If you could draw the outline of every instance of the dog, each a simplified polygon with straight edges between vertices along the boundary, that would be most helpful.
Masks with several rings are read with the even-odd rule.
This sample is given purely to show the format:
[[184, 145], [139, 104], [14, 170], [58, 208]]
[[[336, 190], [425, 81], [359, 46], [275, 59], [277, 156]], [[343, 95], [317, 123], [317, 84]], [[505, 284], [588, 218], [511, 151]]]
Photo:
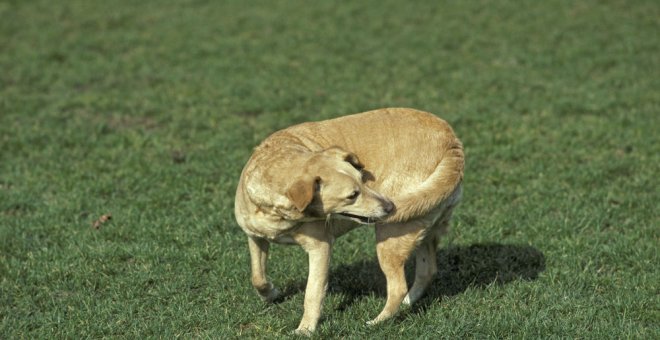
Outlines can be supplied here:
[[[463, 146], [447, 122], [430, 113], [406, 108], [385, 108], [323, 121], [303, 123], [273, 133], [256, 148], [242, 171], [235, 198], [235, 215], [237, 222], [247, 235], [251, 264], [251, 281], [263, 301], [272, 302], [281, 294], [266, 277], [266, 264], [270, 243], [300, 245], [308, 254], [309, 268], [304, 300], [304, 314], [295, 333], [311, 335], [318, 323], [327, 287], [332, 246], [336, 238], [360, 225], [375, 225], [377, 259], [387, 281], [387, 301], [379, 315], [367, 323], [371, 326], [394, 316], [402, 303], [411, 304], [421, 297], [437, 271], [436, 250], [440, 236], [446, 231], [453, 210], [461, 198], [464, 163]], [[416, 258], [415, 280], [409, 291], [404, 274], [404, 264], [414, 250]]]

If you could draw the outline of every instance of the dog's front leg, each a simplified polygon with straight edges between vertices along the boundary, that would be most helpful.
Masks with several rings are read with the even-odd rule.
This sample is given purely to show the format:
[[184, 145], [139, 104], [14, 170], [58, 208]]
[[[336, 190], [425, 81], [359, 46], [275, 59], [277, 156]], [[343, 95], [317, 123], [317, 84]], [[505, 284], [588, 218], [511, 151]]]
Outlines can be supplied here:
[[250, 237], [248, 237], [249, 248], [251, 260], [251, 280], [253, 285], [264, 302], [271, 302], [277, 298], [280, 294], [278, 289], [274, 287], [272, 283], [267, 279], [266, 272], [266, 265], [269, 248], [269, 242], [265, 239]]
[[304, 301], [304, 313], [301, 321], [296, 331], [297, 334], [309, 335], [315, 330], [321, 315], [322, 305], [327, 289], [329, 266], [330, 262], [332, 245], [334, 238], [327, 233], [323, 222], [319, 223], [307, 223], [300, 228], [294, 236], [295, 241], [302, 246], [308, 254], [309, 269]]

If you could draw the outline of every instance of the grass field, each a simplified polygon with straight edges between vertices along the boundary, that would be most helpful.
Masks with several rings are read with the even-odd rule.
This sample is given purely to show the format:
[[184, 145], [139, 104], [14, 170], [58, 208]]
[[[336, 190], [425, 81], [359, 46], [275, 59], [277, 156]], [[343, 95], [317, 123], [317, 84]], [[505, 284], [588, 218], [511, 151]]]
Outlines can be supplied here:
[[[384, 305], [384, 280], [376, 262], [373, 231], [362, 227], [335, 244], [329, 292], [317, 338], [374, 338], [660, 338], [659, 186], [660, 158], [660, 5], [655, 1], [365, 1], [348, 3], [288, 1], [34, 1], [0, 1], [0, 338], [201, 337], [217, 338], [289, 336], [301, 317], [307, 261], [301, 248], [273, 246], [269, 268], [270, 277], [287, 295], [279, 304], [263, 305], [250, 284], [247, 243], [233, 216], [233, 195], [240, 171], [255, 145], [273, 131], [301, 121], [324, 119], [381, 107], [400, 106], [429, 110], [449, 121], [465, 145], [467, 158], [464, 199], [455, 214], [452, 230], [439, 249], [440, 273], [425, 298], [390, 322], [374, 327], [364, 326]], [[113, 219], [93, 229], [92, 223], [107, 212]]]

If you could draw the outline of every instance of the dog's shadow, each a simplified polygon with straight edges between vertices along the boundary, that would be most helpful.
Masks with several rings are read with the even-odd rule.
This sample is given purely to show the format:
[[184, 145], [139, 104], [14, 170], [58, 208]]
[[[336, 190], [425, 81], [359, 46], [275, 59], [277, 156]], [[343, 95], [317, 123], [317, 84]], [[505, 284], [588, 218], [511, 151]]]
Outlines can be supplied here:
[[[481, 243], [468, 246], [450, 246], [437, 251], [438, 274], [427, 289], [424, 297], [413, 306], [412, 312], [423, 312], [438, 298], [460, 294], [470, 287], [482, 288], [492, 284], [504, 284], [517, 280], [535, 280], [545, 268], [545, 259], [543, 253], [534, 247], [521, 245], [508, 245], [493, 243]], [[330, 295], [334, 292], [342, 293], [345, 297], [336, 308], [341, 311], [346, 309], [364, 297], [374, 294], [381, 296], [386, 296], [386, 280], [380, 269], [376, 258], [348, 264], [343, 264], [331, 270], [330, 277]], [[286, 299], [294, 294], [304, 291], [305, 281], [291, 282], [283, 287], [284, 291], [282, 298]], [[409, 287], [414, 279], [414, 255], [406, 265], [406, 276]]]

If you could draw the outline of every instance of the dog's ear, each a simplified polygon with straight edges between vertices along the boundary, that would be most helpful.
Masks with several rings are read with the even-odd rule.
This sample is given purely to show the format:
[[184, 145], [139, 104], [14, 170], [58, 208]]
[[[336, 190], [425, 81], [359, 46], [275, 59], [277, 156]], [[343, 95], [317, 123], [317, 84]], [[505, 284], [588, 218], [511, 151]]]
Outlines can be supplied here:
[[349, 163], [354, 167], [359, 170], [364, 169], [364, 165], [360, 162], [357, 156], [353, 153], [345, 150], [338, 146], [334, 146], [324, 150], [324, 153], [337, 157]]
[[348, 152], [347, 153], [344, 158], [344, 160], [348, 162], [354, 167], [359, 170], [363, 170], [364, 169], [364, 165], [360, 162], [358, 158], [355, 154]]
[[312, 201], [314, 197], [315, 192], [319, 190], [321, 178], [319, 177], [307, 177], [298, 179], [287, 189], [286, 194], [287, 198], [292, 202], [294, 206], [299, 212], [303, 212]]

